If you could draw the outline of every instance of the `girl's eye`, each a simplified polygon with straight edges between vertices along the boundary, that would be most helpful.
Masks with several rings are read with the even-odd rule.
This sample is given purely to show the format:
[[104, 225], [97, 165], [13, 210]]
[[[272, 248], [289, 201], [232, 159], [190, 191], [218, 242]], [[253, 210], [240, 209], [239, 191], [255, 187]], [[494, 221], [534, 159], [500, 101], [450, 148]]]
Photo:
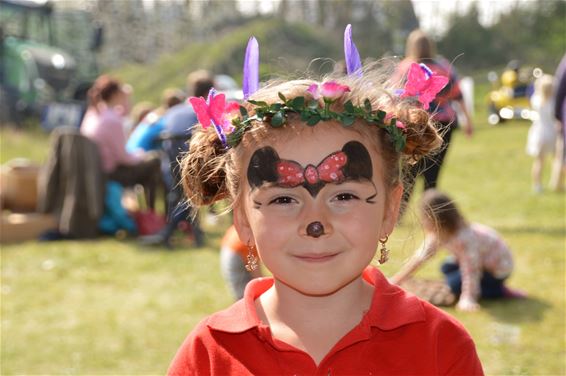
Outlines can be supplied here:
[[287, 196], [280, 196], [282, 197], [278, 197], [270, 201], [269, 204], [284, 205], [292, 204], [293, 203], [297, 201], [291, 197]]
[[335, 196], [335, 200], [340, 201], [344, 201], [355, 200], [359, 199], [359, 197], [353, 194], [349, 193], [341, 193]]

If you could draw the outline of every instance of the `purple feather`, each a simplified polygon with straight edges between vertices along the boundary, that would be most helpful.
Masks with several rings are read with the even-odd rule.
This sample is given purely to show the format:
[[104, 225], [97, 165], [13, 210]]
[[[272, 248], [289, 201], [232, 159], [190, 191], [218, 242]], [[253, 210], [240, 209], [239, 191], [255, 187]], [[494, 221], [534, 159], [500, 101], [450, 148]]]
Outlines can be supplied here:
[[250, 38], [247, 45], [245, 56], [243, 71], [243, 89], [244, 99], [248, 99], [248, 97], [257, 91], [259, 87], [259, 46], [257, 41], [254, 36]]
[[352, 39], [352, 35], [351, 24], [348, 24], [345, 30], [344, 35], [344, 48], [346, 67], [348, 75], [353, 74], [359, 77], [363, 76], [362, 75], [362, 66], [360, 56], [355, 44]]

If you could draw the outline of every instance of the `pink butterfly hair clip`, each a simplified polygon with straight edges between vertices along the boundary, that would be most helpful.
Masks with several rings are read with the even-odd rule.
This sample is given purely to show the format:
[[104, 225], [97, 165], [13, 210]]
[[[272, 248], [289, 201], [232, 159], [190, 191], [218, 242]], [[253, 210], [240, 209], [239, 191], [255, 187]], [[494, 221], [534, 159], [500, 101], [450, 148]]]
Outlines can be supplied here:
[[406, 84], [400, 97], [417, 97], [418, 101], [423, 104], [423, 109], [428, 109], [430, 104], [435, 98], [438, 93], [448, 84], [449, 80], [447, 77], [436, 74], [428, 67], [424, 64], [420, 64], [412, 63], [409, 70]]
[[232, 124], [232, 118], [238, 114], [240, 105], [236, 102], [226, 102], [225, 94], [216, 94], [215, 90], [211, 88], [206, 101], [201, 97], [192, 97], [188, 99], [193, 108], [197, 116], [198, 121], [204, 129], [208, 128], [211, 124], [213, 126], [223, 146], [228, 147], [227, 135], [233, 132], [235, 128]]

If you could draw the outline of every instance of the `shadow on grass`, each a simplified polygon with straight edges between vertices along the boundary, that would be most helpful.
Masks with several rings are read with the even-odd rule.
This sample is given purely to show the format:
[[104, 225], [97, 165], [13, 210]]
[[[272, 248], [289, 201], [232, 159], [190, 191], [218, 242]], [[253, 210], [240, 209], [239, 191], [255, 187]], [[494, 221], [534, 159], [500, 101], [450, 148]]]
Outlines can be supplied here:
[[517, 324], [527, 322], [533, 322], [542, 321], [545, 311], [552, 307], [551, 303], [535, 298], [530, 297], [525, 299], [508, 299], [486, 300], [481, 300], [482, 308], [496, 319], [501, 322], [512, 324]]

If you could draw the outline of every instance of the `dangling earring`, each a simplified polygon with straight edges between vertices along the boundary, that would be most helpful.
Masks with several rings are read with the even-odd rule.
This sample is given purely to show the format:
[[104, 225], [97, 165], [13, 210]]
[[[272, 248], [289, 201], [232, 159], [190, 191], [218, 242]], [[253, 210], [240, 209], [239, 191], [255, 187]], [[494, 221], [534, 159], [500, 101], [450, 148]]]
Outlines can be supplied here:
[[379, 239], [380, 244], [381, 243], [380, 255], [379, 262], [378, 260], [379, 265], [382, 265], [388, 261], [389, 257], [389, 249], [387, 249], [386, 244], [388, 240], [388, 236], [386, 234], [385, 239]]
[[253, 244], [252, 246], [248, 245], [248, 249], [247, 262], [245, 266], [245, 267], [248, 272], [255, 271], [258, 267], [258, 260], [256, 256], [255, 257], [256, 248]]

